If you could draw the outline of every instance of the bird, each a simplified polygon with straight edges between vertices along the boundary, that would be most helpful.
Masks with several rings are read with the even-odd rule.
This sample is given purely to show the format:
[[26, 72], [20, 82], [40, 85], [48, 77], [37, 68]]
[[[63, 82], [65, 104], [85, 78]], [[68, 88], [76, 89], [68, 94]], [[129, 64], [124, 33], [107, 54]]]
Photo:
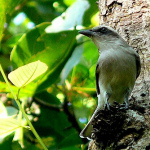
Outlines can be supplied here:
[[110, 111], [110, 106], [115, 102], [116, 102], [120, 104], [125, 103], [124, 109], [125, 109], [129, 108], [128, 99], [132, 91], [135, 84], [135, 82], [139, 75], [141, 70], [141, 66], [139, 54], [130, 46], [128, 44], [118, 33], [116, 30], [109, 26], [103, 25], [101, 25], [88, 30], [83, 30], [79, 31], [79, 33], [90, 38], [94, 43], [98, 49], [99, 53], [99, 57], [97, 63], [95, 71], [96, 83], [96, 88], [98, 100], [98, 103], [96, 108], [91, 118], [85, 127], [80, 133], [80, 137], [83, 138], [91, 139], [92, 124], [91, 124], [95, 116], [99, 110], [106, 108]]

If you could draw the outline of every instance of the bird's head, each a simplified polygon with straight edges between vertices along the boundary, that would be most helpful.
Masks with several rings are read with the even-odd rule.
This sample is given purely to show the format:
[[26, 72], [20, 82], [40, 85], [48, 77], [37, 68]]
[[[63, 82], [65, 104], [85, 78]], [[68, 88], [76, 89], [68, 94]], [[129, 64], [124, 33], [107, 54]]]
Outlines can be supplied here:
[[108, 26], [107, 26], [101, 25], [103, 26], [99, 26], [92, 29], [87, 30], [83, 30], [79, 31], [79, 33], [91, 38], [92, 40], [98, 48], [100, 50], [102, 50], [106, 48], [107, 46], [107, 48], [113, 46], [115, 44], [117, 45], [125, 42], [114, 29]]

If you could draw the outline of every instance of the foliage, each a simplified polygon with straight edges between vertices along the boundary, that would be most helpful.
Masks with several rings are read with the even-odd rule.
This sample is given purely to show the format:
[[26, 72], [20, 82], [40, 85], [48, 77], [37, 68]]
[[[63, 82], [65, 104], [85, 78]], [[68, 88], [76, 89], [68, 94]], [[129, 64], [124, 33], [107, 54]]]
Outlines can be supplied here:
[[[10, 0], [6, 1], [2, 0], [0, 2], [0, 36], [1, 42], [0, 59], [0, 63], [6, 74], [10, 80], [10, 88], [20, 100], [22, 106], [37, 132], [48, 149], [74, 150], [81, 149], [86, 149], [86, 142], [79, 137], [79, 133], [84, 126], [86, 124], [96, 105], [95, 74], [95, 68], [98, 57], [98, 53], [96, 48], [90, 40], [78, 34], [78, 30], [84, 27], [92, 27], [98, 24], [98, 20], [94, 19], [98, 11], [98, 8], [95, 1], [91, 0], [36, 0], [25, 1], [21, 0]], [[42, 149], [40, 144], [31, 131], [27, 128], [29, 124], [20, 110], [15, 99], [4, 80], [2, 76], [0, 76], [0, 149], [17, 150], [22, 148], [26, 149], [35, 150]], [[44, 62], [48, 68], [46, 72], [42, 74], [45, 71], [44, 66], [37, 68], [35, 63], [31, 68], [21, 69], [20, 71], [20, 67], [28, 64], [32, 64], [34, 62]], [[31, 75], [36, 72], [41, 76], [34, 80], [33, 79], [29, 80], [27, 78], [29, 74]], [[15, 69], [18, 69], [17, 74]], [[3, 127], [4, 128], [3, 132], [1, 132]], [[26, 74], [22, 76], [23, 72]], [[20, 80], [24, 82], [19, 83]], [[39, 75], [33, 75], [35, 77]], [[38, 71], [33, 71], [38, 69]]]

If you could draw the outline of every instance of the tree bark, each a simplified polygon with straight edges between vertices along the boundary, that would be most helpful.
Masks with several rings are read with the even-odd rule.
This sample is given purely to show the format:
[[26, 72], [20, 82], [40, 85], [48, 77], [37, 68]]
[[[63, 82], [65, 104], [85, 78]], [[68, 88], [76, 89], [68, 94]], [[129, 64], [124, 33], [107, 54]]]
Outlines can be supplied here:
[[[109, 149], [108, 150], [115, 149], [113, 150], [123, 149], [130, 150], [128, 149], [137, 150], [146, 150], [150, 149], [150, 100], [149, 102], [150, 96], [150, 61], [150, 0], [99, 0], [98, 4], [100, 12], [100, 25], [107, 25], [115, 28], [118, 32], [128, 43], [131, 46], [139, 53], [141, 61], [141, 72], [136, 82], [133, 92], [132, 92], [129, 104], [130, 105], [129, 109], [124, 111], [113, 108], [111, 112], [105, 111], [101, 111], [93, 123], [93, 139], [89, 145], [89, 150]], [[111, 128], [109, 131], [109, 127]]]

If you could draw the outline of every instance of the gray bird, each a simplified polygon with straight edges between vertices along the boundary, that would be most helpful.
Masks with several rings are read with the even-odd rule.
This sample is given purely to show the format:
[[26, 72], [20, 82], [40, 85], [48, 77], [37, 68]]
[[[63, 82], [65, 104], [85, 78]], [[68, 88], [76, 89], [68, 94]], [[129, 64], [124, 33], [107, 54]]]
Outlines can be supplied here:
[[141, 67], [140, 62], [140, 58], [137, 52], [130, 46], [127, 43], [114, 29], [108, 26], [99, 26], [92, 29], [79, 31], [79, 33], [91, 38], [97, 47], [100, 55], [99, 56], [96, 68], [96, 87], [97, 91], [98, 103], [97, 107], [90, 120], [83, 130], [81, 131], [80, 136], [82, 138], [86, 138], [91, 139], [91, 135], [92, 127], [91, 123], [95, 115], [100, 109], [104, 109], [104, 107], [106, 107], [110, 110], [110, 105], [114, 102], [121, 103], [125, 102], [125, 108], [128, 108], [128, 99], [133, 89], [136, 80], [140, 73]]

